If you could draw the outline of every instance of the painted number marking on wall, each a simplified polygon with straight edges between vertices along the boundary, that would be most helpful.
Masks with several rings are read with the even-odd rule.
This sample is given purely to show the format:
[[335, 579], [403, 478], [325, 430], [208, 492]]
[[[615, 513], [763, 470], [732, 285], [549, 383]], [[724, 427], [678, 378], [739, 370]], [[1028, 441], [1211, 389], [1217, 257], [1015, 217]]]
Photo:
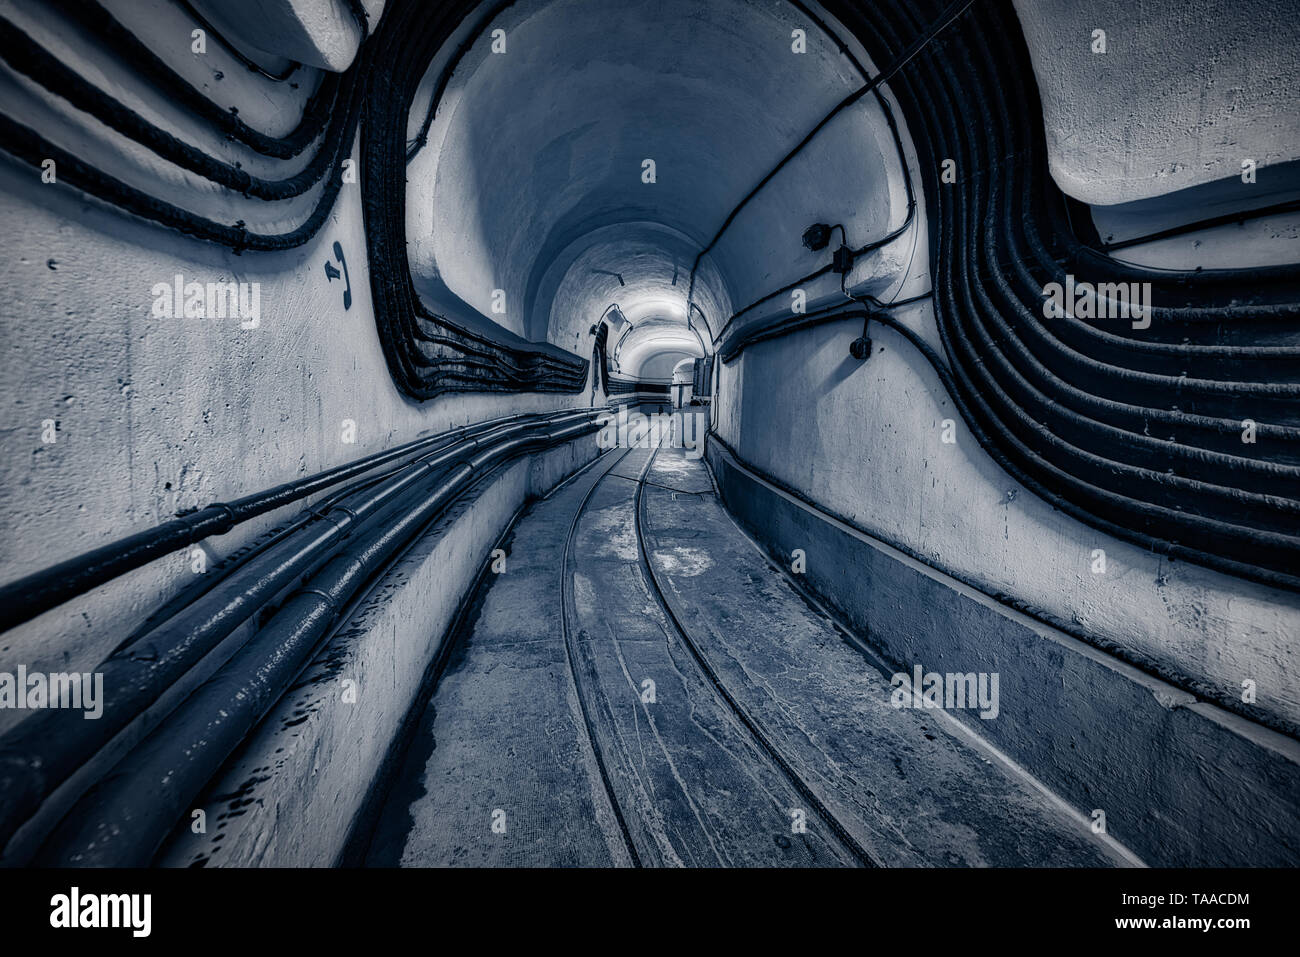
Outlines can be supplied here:
[[349, 310], [352, 303], [352, 296], [349, 275], [345, 257], [340, 243], [336, 240], [333, 244], [334, 255], [342, 268], [341, 272], [331, 261], [327, 260], [324, 265], [327, 281], [331, 283], [334, 279], [341, 278], [345, 281], [345, 289], [343, 293], [343, 302], [345, 311]]

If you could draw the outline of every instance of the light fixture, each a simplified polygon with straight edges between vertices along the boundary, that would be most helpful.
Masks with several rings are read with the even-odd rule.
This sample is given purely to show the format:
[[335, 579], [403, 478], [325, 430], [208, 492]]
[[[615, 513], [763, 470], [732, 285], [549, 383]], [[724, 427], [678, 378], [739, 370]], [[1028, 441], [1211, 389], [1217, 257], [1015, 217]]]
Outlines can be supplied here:
[[833, 227], [824, 223], [815, 223], [807, 228], [802, 235], [802, 241], [804, 246], [811, 251], [818, 251], [827, 247], [829, 243]]

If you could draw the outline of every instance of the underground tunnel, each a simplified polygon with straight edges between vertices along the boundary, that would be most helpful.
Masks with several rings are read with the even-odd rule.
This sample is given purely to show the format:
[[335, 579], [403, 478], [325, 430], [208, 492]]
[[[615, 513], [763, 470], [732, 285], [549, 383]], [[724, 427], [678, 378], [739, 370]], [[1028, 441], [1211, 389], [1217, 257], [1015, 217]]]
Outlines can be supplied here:
[[779, 867], [958, 868], [1294, 867], [1300, 856], [1300, 39], [1292, 2], [1128, 5], [1120, 0], [448, 0], [4, 0], [0, 5], [0, 208], [4, 219], [0, 631], [0, 861], [10, 868]]

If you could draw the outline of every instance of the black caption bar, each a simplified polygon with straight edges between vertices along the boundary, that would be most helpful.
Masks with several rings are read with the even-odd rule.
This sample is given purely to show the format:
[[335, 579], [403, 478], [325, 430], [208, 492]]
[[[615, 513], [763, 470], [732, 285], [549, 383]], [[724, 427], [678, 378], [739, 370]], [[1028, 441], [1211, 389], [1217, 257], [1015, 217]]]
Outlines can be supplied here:
[[588, 936], [604, 929], [699, 943], [699, 933], [765, 939], [789, 933], [808, 941], [830, 931], [880, 943], [956, 934], [969, 941], [1064, 940], [1131, 940], [1140, 945], [1184, 942], [1195, 935], [1227, 947], [1289, 926], [1287, 889], [1296, 872], [1279, 870], [933, 870], [688, 872], [356, 870], [194, 870], [0, 870], [0, 924], [9, 943], [37, 939], [118, 942], [122, 945], [235, 944], [283, 939], [301, 945], [363, 943], [403, 933], [437, 946], [443, 932], [480, 942], [497, 941], [503, 933], [521, 933], [540, 941], [560, 933], [611, 943], [618, 938]]

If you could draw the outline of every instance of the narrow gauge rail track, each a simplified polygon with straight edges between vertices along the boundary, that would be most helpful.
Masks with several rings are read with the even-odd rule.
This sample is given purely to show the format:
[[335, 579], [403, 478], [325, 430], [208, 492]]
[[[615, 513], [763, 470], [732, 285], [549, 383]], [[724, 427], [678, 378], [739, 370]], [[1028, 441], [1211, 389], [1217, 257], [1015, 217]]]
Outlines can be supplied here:
[[656, 447], [651, 453], [638, 479], [634, 508], [636, 537], [641, 570], [665, 617], [669, 621], [714, 691], [772, 760], [813, 811], [863, 867], [875, 867], [879, 865], [825, 804], [776, 746], [757, 720], [742, 706], [726, 687], [700, 647], [680, 621], [667, 601], [649, 558], [644, 531], [643, 510], [643, 493], [647, 476], [660, 449]]
[[[650, 470], [658, 453], [657, 447], [649, 456], [638, 477], [633, 510], [639, 569], [647, 584], [647, 591], [658, 604], [664, 620], [688, 650], [707, 686], [728, 713], [751, 737], [758, 753], [763, 754], [807, 805], [810, 817], [817, 817], [826, 826], [825, 837], [832, 837], [860, 867], [880, 866], [820, 798], [777, 747], [761, 725], [737, 700], [721, 680], [702, 649], [685, 628], [668, 603], [649, 559], [644, 530], [642, 493]], [[567, 662], [585, 726], [583, 730], [599, 769], [604, 789], [619, 825], [634, 866], [642, 866], [643, 858], [638, 852], [622, 806], [616, 785], [610, 773], [608, 756], [604, 754], [594, 721], [596, 709], [589, 703], [574, 625], [573, 587], [575, 543], [579, 526], [592, 498], [614, 467], [627, 456], [625, 452], [589, 489], [576, 509], [565, 540], [561, 564], [562, 629]]]
[[[561, 569], [561, 609], [560, 620], [566, 660], [583, 721], [583, 732], [595, 760], [610, 807], [616, 819], [633, 866], [640, 867], [642, 862], [622, 811], [618, 797], [610, 776], [607, 762], [594, 727], [584, 688], [571, 621], [574, 543], [578, 526], [589, 501], [606, 476], [602, 475], [585, 493], [568, 528], [562, 552]], [[620, 454], [617, 460], [611, 464], [610, 469], [626, 458], [629, 450]]]

